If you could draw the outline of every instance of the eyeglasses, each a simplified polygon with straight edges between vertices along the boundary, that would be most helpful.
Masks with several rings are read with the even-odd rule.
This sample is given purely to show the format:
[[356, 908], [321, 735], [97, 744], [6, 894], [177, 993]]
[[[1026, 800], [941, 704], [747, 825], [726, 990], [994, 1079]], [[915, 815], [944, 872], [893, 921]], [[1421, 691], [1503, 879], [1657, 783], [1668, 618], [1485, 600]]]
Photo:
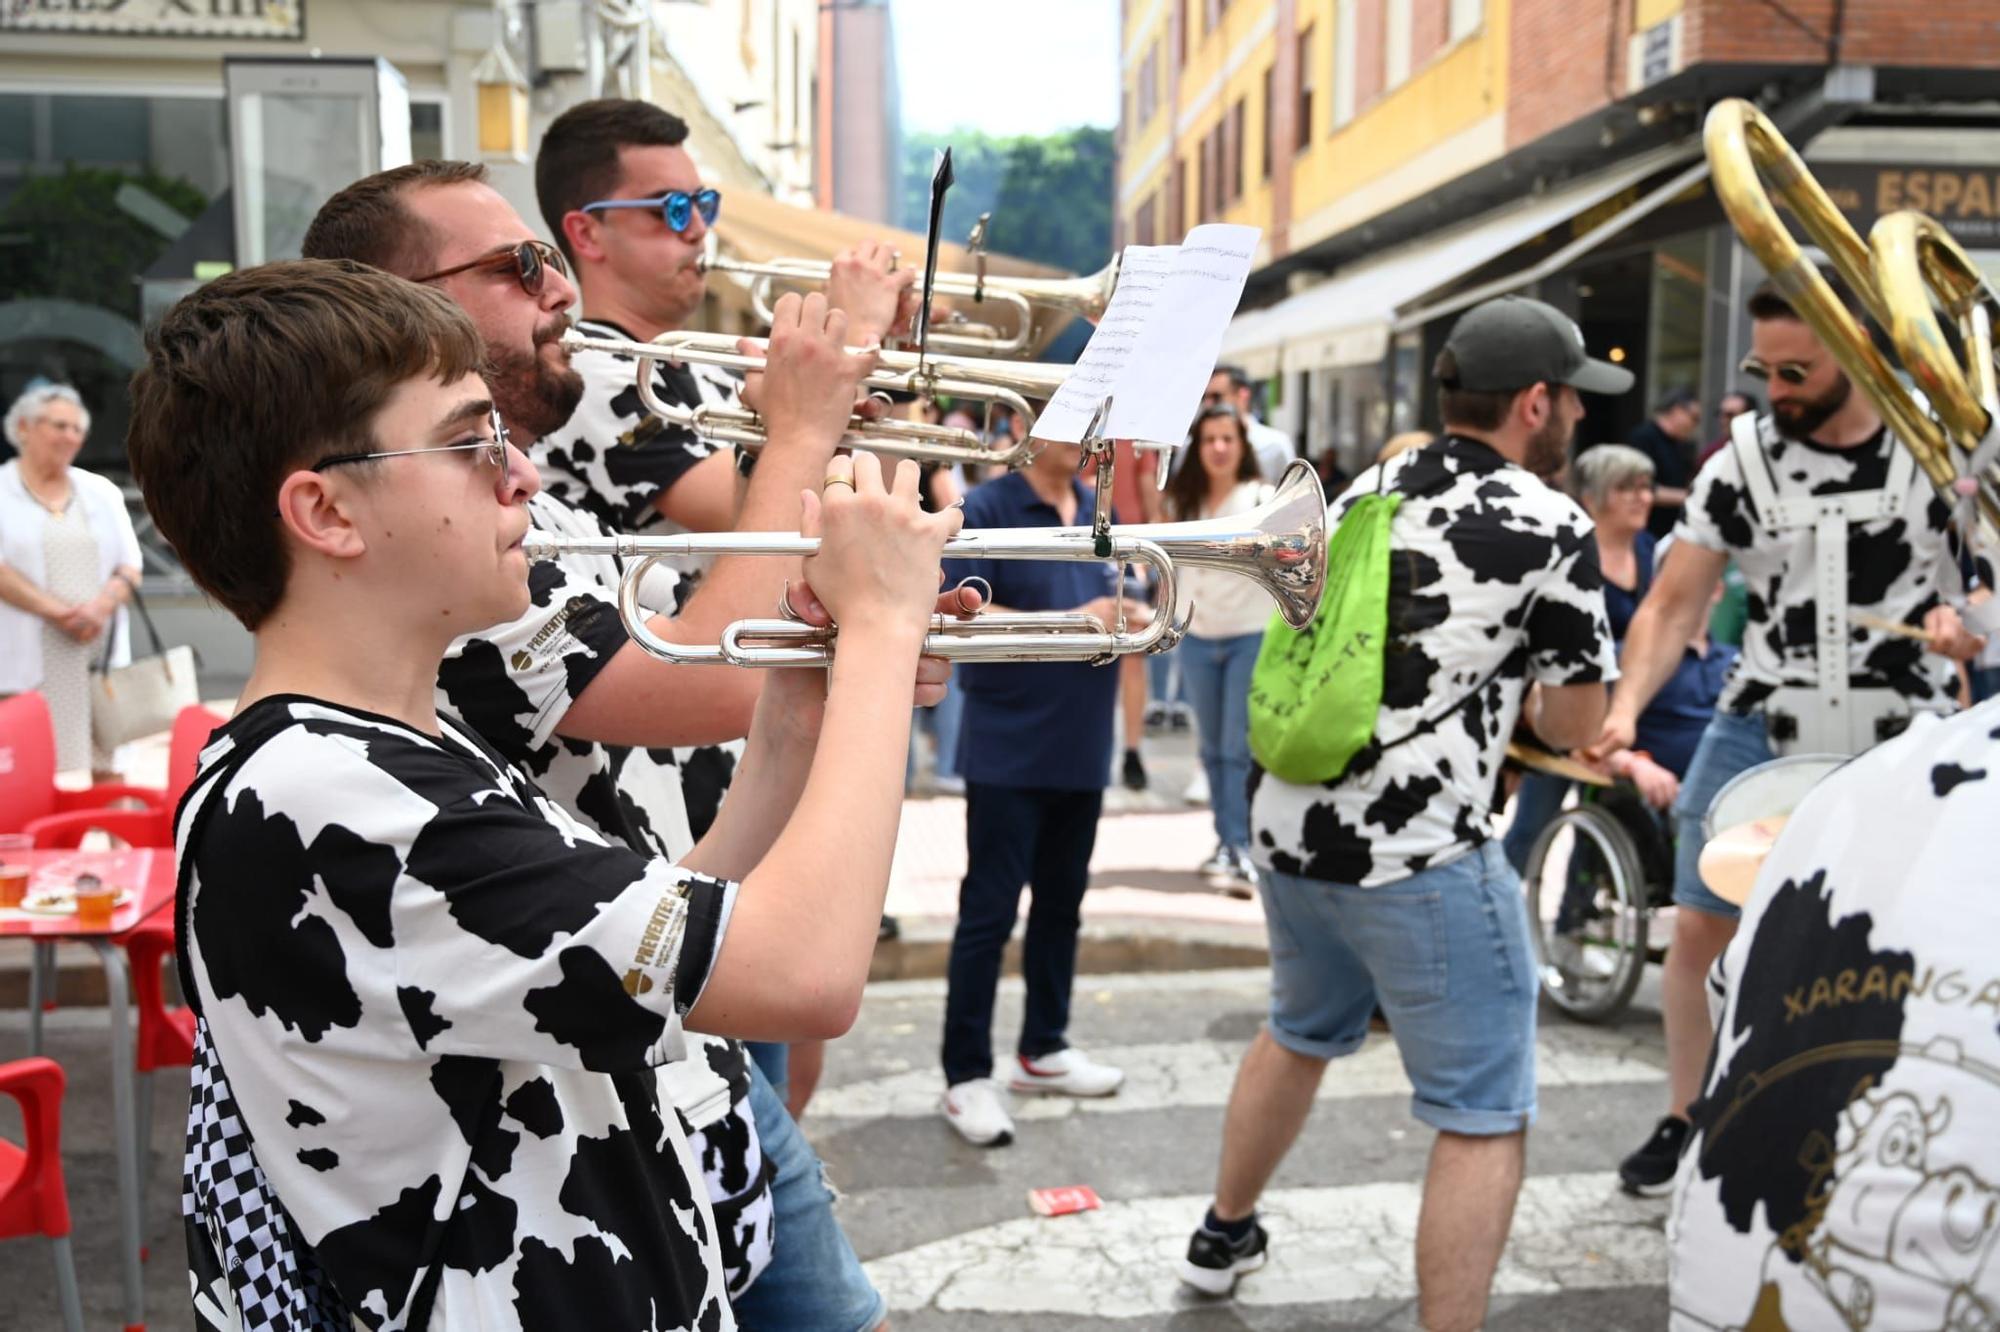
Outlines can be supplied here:
[[1815, 362], [1781, 362], [1771, 367], [1755, 356], [1746, 356], [1739, 366], [1740, 372], [1759, 381], [1767, 381], [1774, 375], [1785, 383], [1795, 386], [1802, 386], [1811, 375]]
[[569, 271], [566, 261], [558, 250], [544, 242], [532, 239], [488, 253], [468, 262], [414, 279], [417, 283], [427, 283], [478, 269], [500, 270], [511, 265], [524, 292], [531, 297], [539, 297], [544, 289], [547, 271], [551, 269], [567, 278]]
[[673, 191], [653, 198], [603, 200], [583, 205], [579, 212], [624, 209], [642, 209], [658, 211], [669, 229], [678, 234], [686, 231], [695, 213], [699, 214], [705, 226], [714, 224], [719, 214], [721, 194], [715, 189], [704, 189], [697, 192]]
[[402, 456], [468, 451], [477, 451], [479, 460], [500, 470], [503, 481], [509, 472], [508, 452], [509, 436], [496, 408], [489, 412], [489, 425], [493, 433], [491, 438], [480, 436], [462, 443], [418, 448], [334, 455], [314, 463], [309, 470], [316, 473], [338, 465]]

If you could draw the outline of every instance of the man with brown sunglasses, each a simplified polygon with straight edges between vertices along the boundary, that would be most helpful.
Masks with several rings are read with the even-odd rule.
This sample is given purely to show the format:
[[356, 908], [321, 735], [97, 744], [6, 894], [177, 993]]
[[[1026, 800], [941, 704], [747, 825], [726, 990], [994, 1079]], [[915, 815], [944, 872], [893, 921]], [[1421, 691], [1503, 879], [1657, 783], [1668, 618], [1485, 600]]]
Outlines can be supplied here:
[[[1712, 963], [1735, 933], [1739, 909], [1708, 891], [1697, 870], [1709, 804], [1730, 779], [1783, 753], [1858, 753], [1899, 732], [1916, 712], [1946, 712], [1954, 708], [1956, 666], [1983, 646], [1939, 595], [1938, 573], [1948, 560], [1949, 511], [1874, 409], [1777, 287], [1768, 282], [1751, 296], [1752, 350], [1739, 369], [1769, 386], [1770, 411], [1736, 417], [1729, 442], [1705, 464], [1693, 485], [1673, 549], [1627, 631], [1619, 679], [1595, 755], [1631, 747], [1638, 715], [1674, 671], [1732, 557], [1748, 582], [1748, 620], [1741, 654], [1683, 780], [1676, 808], [1675, 927], [1661, 982], [1671, 1085], [1668, 1113], [1619, 1170], [1627, 1191], [1652, 1196], [1671, 1186], [1712, 1034], [1704, 982]], [[1858, 319], [1862, 308], [1834, 272], [1821, 274]]]

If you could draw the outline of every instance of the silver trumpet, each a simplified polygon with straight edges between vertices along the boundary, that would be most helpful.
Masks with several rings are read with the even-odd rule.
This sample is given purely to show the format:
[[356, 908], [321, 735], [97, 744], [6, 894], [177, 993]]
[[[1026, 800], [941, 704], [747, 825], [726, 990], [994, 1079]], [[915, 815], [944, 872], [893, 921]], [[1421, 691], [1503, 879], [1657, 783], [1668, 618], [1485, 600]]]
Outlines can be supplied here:
[[[911, 394], [927, 400], [942, 395], [1004, 406], [1018, 415], [1024, 427], [1021, 440], [991, 445], [975, 431], [916, 422], [852, 418], [839, 446], [934, 463], [1024, 466], [1043, 445], [1032, 437], [1035, 414], [1027, 399], [1050, 399], [1074, 367], [1065, 364], [920, 357], [917, 353], [886, 350], [878, 353], [878, 369], [863, 382], [870, 390]], [[735, 335], [670, 330], [649, 342], [589, 336], [572, 329], [563, 336], [563, 345], [572, 351], [597, 351], [636, 359], [637, 391], [648, 413], [710, 439], [755, 450], [769, 442], [762, 419], [746, 408], [702, 404], [690, 407], [661, 400], [653, 384], [653, 364], [662, 361], [705, 364], [744, 373], [765, 370], [764, 358], [739, 352]], [[1170, 452], [1172, 445], [1138, 442], [1139, 449]], [[750, 339], [763, 348], [768, 340]]]
[[[1037, 310], [1096, 321], [1106, 309], [1118, 276], [1119, 258], [1115, 256], [1104, 268], [1088, 276], [1064, 279], [994, 276], [978, 273], [938, 272], [932, 295], [970, 302], [976, 306], [1000, 305], [1013, 312], [1006, 328], [965, 322], [962, 311], [932, 322], [927, 342], [933, 350], [988, 357], [1020, 356], [1030, 352], [1041, 338]], [[711, 251], [699, 261], [703, 272], [732, 274], [750, 279], [750, 299], [754, 312], [767, 324], [773, 319], [774, 287], [823, 287], [829, 280], [831, 265], [828, 261], [790, 258], [761, 262], [734, 261]]]
[[[1271, 596], [1288, 625], [1300, 630], [1313, 620], [1325, 586], [1327, 513], [1319, 483], [1308, 463], [1295, 459], [1267, 503], [1248, 513], [1182, 523], [963, 532], [944, 546], [945, 558], [1108, 561], [1149, 565], [1159, 579], [1159, 612], [1144, 629], [1128, 630], [1121, 614], [1114, 625], [1077, 612], [984, 614], [965, 620], [935, 615], [923, 649], [926, 655], [972, 661], [1106, 661], [1119, 656], [1165, 650], [1183, 637], [1188, 616], [1173, 621], [1177, 566], [1207, 567], [1251, 578]], [[682, 645], [662, 638], [648, 628], [649, 612], [638, 603], [641, 583], [653, 563], [662, 559], [701, 555], [811, 556], [820, 540], [793, 533], [730, 533], [671, 536], [558, 537], [531, 531], [522, 544], [530, 559], [555, 559], [568, 554], [613, 555], [626, 561], [618, 596], [625, 627], [644, 650], [669, 662], [767, 667], [825, 667], [831, 662], [839, 627], [822, 628], [783, 618], [740, 620], [727, 626], [716, 645]]]

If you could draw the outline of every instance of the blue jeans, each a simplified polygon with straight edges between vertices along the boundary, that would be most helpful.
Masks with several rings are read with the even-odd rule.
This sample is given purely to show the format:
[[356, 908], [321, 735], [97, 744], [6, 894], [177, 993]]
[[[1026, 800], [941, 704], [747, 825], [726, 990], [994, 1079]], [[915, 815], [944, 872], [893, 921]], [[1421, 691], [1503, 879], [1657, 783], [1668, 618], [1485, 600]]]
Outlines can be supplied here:
[[834, 1195], [825, 1181], [822, 1165], [758, 1063], [753, 1066], [750, 1104], [763, 1151], [775, 1170], [772, 1182], [775, 1244], [771, 1264], [732, 1306], [740, 1326], [747, 1331], [805, 1329], [826, 1332], [864, 1332], [877, 1326], [887, 1315], [886, 1301], [868, 1280], [859, 1260], [833, 1214]]
[[1186, 681], [1178, 666], [1178, 647], [1163, 652], [1151, 654], [1147, 659], [1149, 683], [1149, 701], [1168, 705], [1186, 698]]
[[1373, 1007], [1380, 1000], [1414, 1091], [1412, 1113], [1433, 1128], [1469, 1136], [1497, 1136], [1523, 1131], [1535, 1114], [1535, 1030], [1538, 987], [1521, 884], [1496, 844], [1490, 840], [1468, 854], [1389, 884], [1366, 888], [1269, 871], [1262, 895], [1271, 948], [1270, 1034], [1280, 1046], [1308, 1058], [1331, 1059], [1354, 1053], [1364, 1041]]
[[1530, 770], [1524, 773], [1515, 795], [1513, 816], [1503, 840], [1503, 849], [1508, 862], [1517, 874], [1524, 874], [1535, 840], [1560, 811], [1572, 784], [1566, 779], [1536, 770]]
[[1996, 696], [2000, 696], [2000, 667], [1979, 667], [1969, 670], [1973, 705], [1985, 702]]
[[958, 751], [964, 705], [963, 687], [954, 683], [947, 686], [945, 696], [930, 712], [936, 743], [936, 776], [958, 775]]
[[1082, 898], [1086, 889], [1103, 792], [1013, 788], [968, 782], [966, 805], [968, 868], [962, 884], [949, 961], [942, 1059], [947, 1086], [993, 1075], [992, 1022], [1003, 951], [1016, 921], [1023, 884], [1032, 887], [1022, 958], [1026, 1003], [1017, 1052], [1032, 1059], [1065, 1049]]
[[1186, 637], [1179, 646], [1183, 674], [1199, 730], [1200, 758], [1208, 780], [1214, 825], [1221, 844], [1230, 848], [1248, 848], [1249, 840], [1247, 786], [1251, 764], [1248, 734], [1247, 702], [1252, 672], [1264, 635], [1260, 632], [1225, 638]]
[[1718, 791], [1732, 778], [1775, 757], [1769, 744], [1766, 716], [1761, 712], [1742, 717], [1718, 711], [1705, 729], [1681, 785], [1675, 808], [1676, 841], [1673, 897], [1674, 903], [1734, 921], [1740, 909], [1715, 895], [1701, 881], [1697, 864], [1705, 842], [1703, 820]]

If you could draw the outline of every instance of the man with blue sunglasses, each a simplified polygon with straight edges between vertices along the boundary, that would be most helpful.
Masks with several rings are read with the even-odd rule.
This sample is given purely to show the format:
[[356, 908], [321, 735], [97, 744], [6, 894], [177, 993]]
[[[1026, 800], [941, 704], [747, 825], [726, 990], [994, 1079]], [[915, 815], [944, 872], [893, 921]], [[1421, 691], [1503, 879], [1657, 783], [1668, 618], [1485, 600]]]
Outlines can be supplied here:
[[[651, 103], [606, 98], [574, 107], [551, 124], [538, 153], [535, 183], [544, 220], [570, 260], [583, 305], [577, 328], [591, 336], [646, 340], [696, 321], [706, 286], [699, 262], [710, 223], [720, 214], [720, 195], [704, 186], [684, 144], [688, 128], [679, 118]], [[530, 451], [549, 491], [616, 529], [639, 532], [720, 531], [736, 527], [740, 488], [734, 458], [691, 433], [649, 416], [638, 398], [634, 361], [606, 353], [577, 352], [569, 362], [583, 382], [581, 401], [566, 424], [548, 433]], [[740, 1322], [809, 1332], [860, 1332], [881, 1322], [887, 1312], [836, 1222], [817, 1159], [786, 1115], [782, 1092], [758, 1083], [750, 1095], [760, 1140], [768, 1146], [778, 1246], [769, 1268], [732, 1300]], [[839, 260], [827, 304], [848, 314], [846, 340], [851, 346], [877, 343], [906, 308], [914, 270], [895, 271], [888, 248], [873, 245]], [[674, 751], [690, 835], [698, 838], [722, 800], [741, 743]], [[741, 381], [711, 366], [655, 365], [654, 386], [662, 399], [689, 405], [736, 402]], [[784, 1087], [784, 1045], [751, 1048], [773, 1085]]]

